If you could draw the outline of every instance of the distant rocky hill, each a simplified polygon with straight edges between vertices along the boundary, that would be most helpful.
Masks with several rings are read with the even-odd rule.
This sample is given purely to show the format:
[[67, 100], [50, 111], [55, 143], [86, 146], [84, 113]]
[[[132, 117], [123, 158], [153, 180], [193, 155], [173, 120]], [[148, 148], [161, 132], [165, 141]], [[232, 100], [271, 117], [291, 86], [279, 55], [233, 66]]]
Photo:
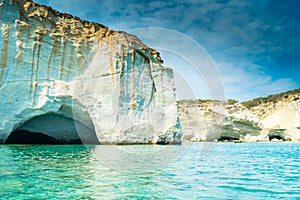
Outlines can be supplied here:
[[293, 141], [300, 141], [300, 89], [286, 92], [279, 94], [271, 95], [267, 97], [263, 97], [240, 103], [239, 101], [231, 100], [224, 102], [209, 100], [180, 100], [178, 103], [178, 109], [184, 134], [183, 135], [183, 140], [192, 141], [209, 141], [213, 140], [224, 141], [231, 141], [235, 140], [244, 141], [268, 141], [272, 140]]

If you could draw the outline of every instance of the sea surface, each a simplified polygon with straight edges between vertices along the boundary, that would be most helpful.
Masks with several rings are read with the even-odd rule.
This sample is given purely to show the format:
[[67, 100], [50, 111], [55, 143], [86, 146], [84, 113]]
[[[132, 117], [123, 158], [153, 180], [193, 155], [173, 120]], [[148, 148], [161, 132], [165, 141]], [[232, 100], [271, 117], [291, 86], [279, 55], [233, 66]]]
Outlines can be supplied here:
[[150, 145], [108, 146], [62, 145], [0, 145], [0, 199], [281, 199], [300, 199], [300, 143], [185, 143], [181, 145], [172, 145], [168, 146]]

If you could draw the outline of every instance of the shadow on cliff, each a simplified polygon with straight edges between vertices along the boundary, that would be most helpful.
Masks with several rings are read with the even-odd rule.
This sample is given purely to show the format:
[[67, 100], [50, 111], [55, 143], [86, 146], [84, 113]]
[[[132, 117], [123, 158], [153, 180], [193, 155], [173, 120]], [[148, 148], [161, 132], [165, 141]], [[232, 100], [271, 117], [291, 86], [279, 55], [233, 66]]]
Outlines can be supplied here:
[[15, 131], [14, 131], [10, 134], [5, 143], [8, 144], [83, 144], [81, 140], [79, 139], [75, 139], [71, 141], [65, 142], [60, 141], [56, 139], [55, 138], [42, 133], [31, 132], [26, 130], [17, 130]]
[[7, 144], [99, 144], [94, 128], [95, 127], [88, 127], [77, 121], [71, 118], [64, 117], [64, 116], [52, 113], [47, 113], [47, 114], [36, 116], [24, 123], [19, 127], [11, 133], [10, 133], [5, 142]]

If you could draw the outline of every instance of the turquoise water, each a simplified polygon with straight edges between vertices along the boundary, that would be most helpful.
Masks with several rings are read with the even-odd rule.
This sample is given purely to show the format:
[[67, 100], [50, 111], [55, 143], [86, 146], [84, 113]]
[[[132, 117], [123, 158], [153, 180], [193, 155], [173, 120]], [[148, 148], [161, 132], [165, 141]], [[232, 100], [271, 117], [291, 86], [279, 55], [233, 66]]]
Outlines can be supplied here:
[[59, 146], [36, 146], [4, 145], [0, 146], [0, 153], [1, 157], [0, 164], [0, 199], [155, 199], [275, 199], [279, 198], [300, 199], [300, 143], [244, 143], [240, 144], [228, 143], [222, 143], [210, 144], [206, 150], [203, 143], [193, 143], [180, 146], [163, 146], [149, 145], [115, 146], [104, 147], [100, 146], [65, 145]]

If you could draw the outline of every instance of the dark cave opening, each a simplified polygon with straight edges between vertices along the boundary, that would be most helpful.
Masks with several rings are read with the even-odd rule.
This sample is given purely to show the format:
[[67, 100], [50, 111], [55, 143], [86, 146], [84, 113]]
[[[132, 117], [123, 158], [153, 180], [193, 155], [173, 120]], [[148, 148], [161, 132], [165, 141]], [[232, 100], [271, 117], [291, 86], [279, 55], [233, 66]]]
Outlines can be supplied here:
[[99, 144], [95, 131], [93, 124], [89, 122], [89, 125], [84, 124], [75, 120], [71, 118], [66, 117], [53, 113], [47, 113], [47, 114], [36, 116], [27, 121], [20, 126], [12, 132], [10, 134], [7, 138], [5, 142], [7, 144]]
[[221, 136], [218, 140], [219, 142], [230, 141], [231, 142], [235, 140], [239, 140], [239, 138], [232, 137], [226, 136]]
[[269, 141], [273, 141], [271, 140], [276, 139], [285, 141], [285, 138], [284, 138], [279, 135], [269, 135]]
[[69, 141], [67, 142], [69, 143], [65, 143], [56, 139], [55, 138], [42, 133], [32, 132], [25, 130], [15, 130], [9, 135], [5, 143], [8, 144], [82, 144], [82, 142], [80, 139]]

